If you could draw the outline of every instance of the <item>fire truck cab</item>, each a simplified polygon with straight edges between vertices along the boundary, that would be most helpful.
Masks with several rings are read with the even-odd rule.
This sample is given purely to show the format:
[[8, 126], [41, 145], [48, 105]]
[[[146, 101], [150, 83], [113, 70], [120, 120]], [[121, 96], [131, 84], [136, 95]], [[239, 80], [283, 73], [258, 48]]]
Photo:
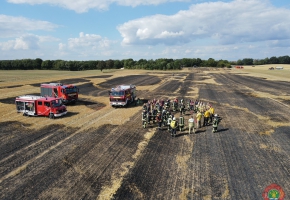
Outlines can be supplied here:
[[78, 99], [79, 88], [78, 88], [74, 85], [64, 85], [61, 83], [51, 83], [47, 84], [41, 84], [41, 96], [46, 96], [58, 98], [61, 98], [64, 104], [72, 103], [76, 103], [76, 102]]
[[24, 116], [46, 116], [50, 118], [53, 118], [62, 116], [66, 114], [67, 114], [66, 106], [61, 104], [63, 103], [62, 102], [60, 98], [48, 97], [37, 96], [31, 95], [23, 95], [25, 96], [20, 96], [16, 97], [15, 101], [16, 107], [18, 113], [23, 113]]
[[131, 103], [135, 102], [136, 94], [136, 86], [134, 85], [118, 85], [117, 87], [113, 88], [109, 91], [110, 99], [110, 105], [114, 106], [112, 107], [119, 106], [126, 106]]

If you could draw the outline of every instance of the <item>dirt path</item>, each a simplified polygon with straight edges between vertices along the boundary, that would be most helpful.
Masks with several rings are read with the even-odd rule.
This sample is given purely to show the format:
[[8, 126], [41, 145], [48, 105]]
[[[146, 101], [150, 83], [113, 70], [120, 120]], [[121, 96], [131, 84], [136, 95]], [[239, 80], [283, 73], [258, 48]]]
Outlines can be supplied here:
[[[272, 183], [276, 183], [283, 187], [286, 194], [290, 194], [290, 125], [290, 116], [285, 107], [290, 83], [286, 82], [269, 81], [258, 78], [230, 74], [225, 71], [218, 73], [198, 69], [176, 73], [161, 73], [156, 76], [152, 73], [128, 76], [110, 74], [106, 76], [91, 76], [77, 77], [85, 80], [80, 85], [82, 93], [79, 104], [67, 108], [72, 114], [60, 119], [52, 120], [45, 118], [30, 118], [21, 116], [15, 113], [15, 107], [10, 99], [24, 88], [16, 82], [12, 83], [17, 87], [9, 88], [9, 92], [0, 96], [0, 108], [3, 113], [0, 122], [0, 192], [0, 199], [197, 199], [261, 199], [264, 188]], [[115, 109], [108, 106], [106, 92], [113, 85], [127, 80], [137, 85], [138, 94], [142, 99], [167, 98], [201, 99], [210, 102], [223, 119], [218, 133], [212, 133], [210, 126], [201, 128], [194, 134], [188, 135], [187, 131], [179, 132], [179, 136], [173, 139], [166, 130], [157, 131], [155, 125], [144, 129], [141, 125], [141, 106]], [[26, 86], [32, 92], [37, 91], [36, 87]], [[184, 118], [188, 119], [188, 113]]]

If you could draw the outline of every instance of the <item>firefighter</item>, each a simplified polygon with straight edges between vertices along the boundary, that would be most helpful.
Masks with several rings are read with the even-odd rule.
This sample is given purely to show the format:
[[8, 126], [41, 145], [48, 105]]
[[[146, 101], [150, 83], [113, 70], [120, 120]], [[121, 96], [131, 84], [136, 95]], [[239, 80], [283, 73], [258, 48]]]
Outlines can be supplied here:
[[163, 125], [166, 126], [167, 124], [167, 118], [166, 111], [164, 108], [161, 115], [162, 117]]
[[191, 110], [190, 107], [191, 100], [190, 99], [187, 103], [187, 110], [190, 111]]
[[175, 98], [172, 104], [172, 108], [173, 106], [172, 110], [175, 112], [178, 108], [178, 100], [179, 99]]
[[160, 102], [159, 105], [158, 109], [161, 113], [163, 109], [163, 105], [162, 107]]
[[202, 115], [200, 111], [197, 111], [196, 117], [197, 121], [197, 128], [200, 128], [201, 126], [201, 121]]
[[165, 103], [164, 105], [166, 110], [167, 108], [169, 111], [170, 107], [170, 99], [168, 99]]
[[143, 109], [142, 116], [142, 124], [143, 128], [146, 128], [148, 122], [146, 121], [148, 120], [147, 113], [146, 109]]
[[163, 122], [162, 117], [160, 112], [158, 112], [156, 118], [156, 120], [158, 124], [158, 129], [161, 130], [162, 122], [162, 120]]
[[185, 114], [185, 106], [183, 102], [180, 104], [180, 113], [181, 115]]
[[218, 114], [215, 114], [213, 118], [213, 128], [212, 132], [215, 133], [213, 132], [217, 132], [218, 126], [218, 125], [222, 119], [221, 116], [220, 118]]
[[156, 108], [153, 108], [152, 116], [152, 120], [154, 124], [156, 121], [156, 117], [158, 112]]
[[193, 100], [190, 100], [190, 109], [191, 111], [194, 110], [194, 104], [195, 104]]
[[177, 104], [174, 100], [172, 103], [172, 111], [175, 112], [176, 110], [176, 104]]
[[178, 130], [183, 131], [184, 125], [184, 118], [185, 117], [181, 116], [179, 118], [179, 124], [178, 122], [179, 128], [180, 129]]
[[183, 104], [184, 102], [183, 98], [182, 100], [181, 98], [180, 103]]
[[171, 130], [171, 125], [170, 127], [172, 119], [171, 115], [169, 115], [167, 119], [168, 132], [169, 131]]
[[150, 110], [150, 101], [148, 101], [146, 105], [147, 110], [147, 114]]
[[161, 99], [160, 104], [161, 107], [163, 107], [165, 102], [163, 101], [165, 100]]
[[176, 136], [176, 130], [178, 126], [178, 122], [177, 122], [175, 117], [174, 116], [170, 124], [171, 130], [171, 136], [174, 137]]
[[158, 111], [160, 111], [161, 108], [158, 100], [155, 105], [155, 109]]
[[146, 110], [147, 112], [147, 106], [145, 102], [143, 105], [143, 110]]
[[215, 109], [211, 106], [209, 110], [210, 110], [210, 115], [211, 113], [210, 118], [210, 122], [214, 121], [213, 120]]
[[204, 115], [204, 119], [203, 126], [208, 126], [209, 124], [209, 119], [211, 114], [210, 113], [209, 109], [205, 111]]
[[153, 123], [154, 120], [152, 118], [152, 114], [149, 110], [149, 112], [147, 112], [147, 121], [149, 125], [150, 123], [151, 119]]
[[196, 98], [194, 105], [194, 112], [197, 113], [199, 104], [199, 102]]
[[194, 134], [195, 132], [194, 124], [194, 120], [193, 116], [191, 116], [188, 121], [189, 133], [190, 135], [191, 133], [191, 131], [192, 129]]
[[171, 115], [171, 113], [169, 109], [166, 109], [166, 118], [170, 117], [168, 116]]

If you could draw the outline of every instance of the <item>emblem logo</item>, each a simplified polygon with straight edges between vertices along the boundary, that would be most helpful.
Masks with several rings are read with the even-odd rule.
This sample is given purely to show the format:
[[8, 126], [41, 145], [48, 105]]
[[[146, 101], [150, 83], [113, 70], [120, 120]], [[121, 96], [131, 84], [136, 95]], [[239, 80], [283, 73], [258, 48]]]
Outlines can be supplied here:
[[262, 197], [263, 195], [264, 200], [283, 200], [285, 196], [285, 194], [281, 186], [278, 185], [273, 183], [273, 184], [270, 185], [266, 187], [264, 191]]

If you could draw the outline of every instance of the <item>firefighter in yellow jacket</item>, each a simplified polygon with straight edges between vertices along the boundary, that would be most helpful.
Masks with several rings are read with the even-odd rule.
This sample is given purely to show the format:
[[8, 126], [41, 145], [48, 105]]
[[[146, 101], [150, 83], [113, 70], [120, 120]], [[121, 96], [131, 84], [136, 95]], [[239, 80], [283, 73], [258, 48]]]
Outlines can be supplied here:
[[208, 126], [209, 124], [209, 119], [211, 115], [210, 111], [209, 110], [209, 109], [205, 111], [204, 115], [204, 119], [203, 126]]
[[176, 136], [176, 130], [178, 126], [178, 123], [175, 117], [174, 116], [170, 124], [171, 130], [171, 136], [174, 137]]

